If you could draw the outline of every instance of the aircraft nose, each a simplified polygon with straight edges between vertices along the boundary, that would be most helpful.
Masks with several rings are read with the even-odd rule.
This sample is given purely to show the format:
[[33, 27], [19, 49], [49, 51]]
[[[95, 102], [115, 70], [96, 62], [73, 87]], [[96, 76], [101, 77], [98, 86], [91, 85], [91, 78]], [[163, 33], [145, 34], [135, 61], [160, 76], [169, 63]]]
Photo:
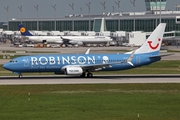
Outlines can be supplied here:
[[7, 63], [3, 65], [3, 68], [9, 70], [10, 70], [10, 68], [9, 63], [8, 65]]

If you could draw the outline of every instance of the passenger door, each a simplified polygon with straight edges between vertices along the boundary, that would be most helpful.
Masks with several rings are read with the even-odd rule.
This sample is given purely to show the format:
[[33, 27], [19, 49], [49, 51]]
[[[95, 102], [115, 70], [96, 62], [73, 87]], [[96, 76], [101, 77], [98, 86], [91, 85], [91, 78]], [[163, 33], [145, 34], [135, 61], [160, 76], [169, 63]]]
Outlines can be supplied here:
[[140, 56], [137, 56], [136, 59], [136, 64], [139, 65], [140, 65], [141, 60], [140, 62]]
[[24, 67], [28, 67], [29, 66], [29, 62], [28, 58], [24, 58], [23, 60], [24, 64]]

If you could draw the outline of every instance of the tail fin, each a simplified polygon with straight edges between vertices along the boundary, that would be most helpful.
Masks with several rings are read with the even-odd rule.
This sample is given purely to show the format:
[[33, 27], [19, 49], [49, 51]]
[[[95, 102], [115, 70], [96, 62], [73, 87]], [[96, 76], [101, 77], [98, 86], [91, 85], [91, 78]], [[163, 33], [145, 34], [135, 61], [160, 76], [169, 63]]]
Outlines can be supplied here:
[[20, 31], [22, 36], [33, 36], [22, 24], [18, 24], [19, 30]]
[[158, 52], [160, 50], [162, 42], [164, 31], [165, 31], [166, 23], [160, 23], [156, 28], [151, 34], [148, 38], [139, 49], [136, 50], [136, 53], [145, 53], [154, 52]]

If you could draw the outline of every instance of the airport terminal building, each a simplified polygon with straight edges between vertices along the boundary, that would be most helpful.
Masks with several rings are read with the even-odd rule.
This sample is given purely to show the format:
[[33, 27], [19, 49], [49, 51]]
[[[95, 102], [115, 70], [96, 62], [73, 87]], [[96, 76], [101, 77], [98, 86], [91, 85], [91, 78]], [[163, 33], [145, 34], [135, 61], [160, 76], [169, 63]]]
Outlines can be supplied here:
[[[91, 15], [90, 17], [86, 16], [80, 17], [81, 16], [75, 17], [70, 17], [58, 18], [54, 22], [54, 19], [38, 19], [39, 25], [38, 29], [41, 31], [45, 31], [43, 30], [50, 31], [55, 30], [55, 23], [56, 21], [56, 30], [61, 31], [93, 31], [100, 32], [101, 22], [103, 21], [100, 19], [104, 18], [105, 22], [106, 30], [109, 31], [113, 32], [118, 31], [126, 31], [128, 32], [133, 31], [134, 19], [135, 16], [135, 31], [140, 31], [149, 32], [153, 31], [155, 27], [159, 24], [159, 14], [155, 15], [157, 14], [146, 12], [138, 12], [140, 13], [135, 13], [136, 15], [134, 16], [133, 13], [122, 13], [122, 15], [121, 16], [113, 15], [113, 13], [109, 13], [109, 14], [105, 16], [101, 15]], [[161, 14], [162, 20], [162, 24], [163, 22], [167, 23], [166, 31], [176, 31], [176, 35], [180, 36], [179, 31], [180, 33], [180, 11], [162, 11], [162, 16]], [[37, 19], [33, 19], [29, 18], [27, 19], [22, 19], [22, 23], [30, 30], [37, 30]], [[14, 31], [18, 30], [18, 26], [17, 25], [21, 23], [21, 19], [14, 19], [9, 21], [9, 30], [13, 30]], [[118, 22], [120, 19], [120, 30], [118, 30]], [[72, 25], [74, 21], [74, 30], [72, 26]], [[90, 21], [90, 30], [89, 27], [89, 19]]]
[[[166, 1], [167, 0], [161, 0], [161, 3], [159, 2], [160, 0], [145, 0], [146, 8], [147, 11], [143, 12], [122, 12], [110, 13], [99, 15], [71, 15], [60, 18], [18, 18], [20, 19], [12, 18], [14, 19], [8, 21], [8, 24], [7, 29], [15, 31], [18, 30], [18, 24], [22, 23], [25, 26], [30, 30], [48, 31], [52, 31], [56, 30], [61, 31], [90, 31], [101, 32], [101, 28], [104, 27], [104, 29], [103, 30], [112, 32], [119, 31], [124, 31], [128, 32], [135, 31], [152, 32], [160, 22], [160, 21], [163, 23], [167, 23], [166, 30], [166, 32], [170, 32], [170, 37], [172, 33], [176, 35], [174, 36], [180, 36], [180, 12], [178, 8], [176, 11], [165, 11]], [[134, 20], [135, 22], [135, 29], [134, 26]], [[160, 8], [160, 4], [161, 6], [161, 10], [159, 10]]]

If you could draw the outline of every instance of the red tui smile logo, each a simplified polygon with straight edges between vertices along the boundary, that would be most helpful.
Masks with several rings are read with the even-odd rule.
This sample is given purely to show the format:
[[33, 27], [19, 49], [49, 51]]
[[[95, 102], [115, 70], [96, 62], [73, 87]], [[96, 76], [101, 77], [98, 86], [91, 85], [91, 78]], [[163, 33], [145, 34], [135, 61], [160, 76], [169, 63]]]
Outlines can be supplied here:
[[[152, 41], [148, 41], [148, 43], [150, 47], [150, 48], [154, 50], [158, 48], [159, 44], [158, 42], [155, 46], [152, 45]], [[158, 37], [158, 41], [161, 41], [160, 37], [159, 39]]]

